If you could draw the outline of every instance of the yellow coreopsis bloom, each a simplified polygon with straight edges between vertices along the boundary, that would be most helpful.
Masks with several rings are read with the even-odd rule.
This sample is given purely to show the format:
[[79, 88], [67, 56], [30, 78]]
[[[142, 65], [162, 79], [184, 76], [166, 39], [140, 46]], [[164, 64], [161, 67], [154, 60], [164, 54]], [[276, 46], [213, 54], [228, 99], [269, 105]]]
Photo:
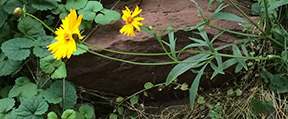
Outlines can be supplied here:
[[52, 51], [51, 53], [54, 54], [54, 59], [56, 59], [58, 60], [65, 57], [70, 58], [72, 54], [73, 51], [76, 51], [76, 44], [75, 39], [71, 36], [76, 35], [77, 35], [79, 39], [83, 39], [83, 38], [80, 33], [79, 28], [80, 25], [82, 20], [83, 15], [79, 15], [78, 19], [77, 16], [77, 14], [75, 10], [70, 9], [70, 12], [68, 16], [63, 19], [62, 18], [62, 23], [60, 27], [56, 29], [55, 34], [57, 35], [55, 38], [57, 41], [52, 44], [51, 43], [48, 47], [47, 45], [49, 51], [53, 50]]
[[138, 31], [140, 31], [140, 27], [138, 26], [143, 26], [143, 25], [140, 21], [145, 19], [142, 17], [136, 17], [138, 14], [142, 12], [142, 9], [139, 9], [139, 8], [137, 5], [134, 11], [130, 11], [128, 7], [126, 5], [126, 10], [122, 10], [123, 14], [122, 18], [125, 22], [126, 20], [126, 25], [124, 26], [120, 29], [120, 33], [129, 36], [130, 35], [131, 37], [135, 36], [134, 26]]

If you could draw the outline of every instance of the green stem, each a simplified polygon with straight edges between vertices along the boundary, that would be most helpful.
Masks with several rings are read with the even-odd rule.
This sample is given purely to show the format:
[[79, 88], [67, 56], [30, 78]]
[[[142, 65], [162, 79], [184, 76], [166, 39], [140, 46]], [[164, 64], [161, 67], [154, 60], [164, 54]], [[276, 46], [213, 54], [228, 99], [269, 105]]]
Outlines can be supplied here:
[[165, 52], [170, 58], [176, 62], [177, 62], [177, 58], [176, 60], [172, 55], [171, 57], [171, 53], [170, 55], [167, 50], [163, 44], [162, 41], [161, 36], [156, 35], [156, 38]]
[[49, 30], [53, 33], [54, 33], [56, 32], [52, 29], [41, 20], [34, 16], [34, 15], [27, 13], [25, 14], [35, 19], [41, 23], [43, 25]]
[[247, 14], [243, 12], [232, 0], [229, 0], [229, 1], [241, 14], [246, 18], [257, 28], [262, 32], [260, 33], [263, 33], [266, 37], [266, 34], [260, 26], [251, 19], [249, 19], [251, 18], [247, 16], [249, 15], [245, 15]]
[[219, 27], [209, 24], [207, 24], [207, 26], [217, 29], [223, 31], [234, 34], [239, 35], [250, 37], [261, 37], [259, 35], [249, 34], [239, 32], [233, 31]]
[[266, 30], [268, 33], [269, 35], [270, 29], [270, 25], [269, 21], [270, 23], [270, 18], [268, 13], [268, 9], [267, 0], [264, 0], [264, 4], [266, 17], [266, 26], [267, 30]]

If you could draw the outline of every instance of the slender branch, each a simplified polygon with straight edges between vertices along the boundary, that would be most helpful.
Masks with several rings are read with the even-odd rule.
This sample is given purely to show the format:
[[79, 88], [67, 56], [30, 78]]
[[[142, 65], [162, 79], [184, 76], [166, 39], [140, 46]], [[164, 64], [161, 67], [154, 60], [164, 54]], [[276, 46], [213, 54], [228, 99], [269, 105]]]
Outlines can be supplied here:
[[41, 20], [34, 16], [34, 15], [27, 13], [25, 14], [35, 19], [41, 23], [43, 25], [49, 30], [53, 33], [54, 33], [56, 32], [52, 29]]

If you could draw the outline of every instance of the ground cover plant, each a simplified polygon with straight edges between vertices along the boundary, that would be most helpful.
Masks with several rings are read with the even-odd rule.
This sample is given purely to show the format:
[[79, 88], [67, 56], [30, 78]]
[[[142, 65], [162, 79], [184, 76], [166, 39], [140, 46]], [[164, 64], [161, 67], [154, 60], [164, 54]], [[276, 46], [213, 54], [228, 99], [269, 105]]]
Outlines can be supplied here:
[[[287, 41], [288, 35], [287, 30], [287, 0], [257, 0], [252, 6], [253, 15], [261, 16], [260, 21], [254, 21], [245, 14], [233, 0], [209, 0], [208, 8], [215, 2], [221, 3], [209, 18], [202, 15], [202, 10], [195, 1], [191, 0], [196, 6], [203, 21], [194, 26], [183, 28], [172, 28], [171, 23], [164, 28], [159, 28], [141, 23], [145, 18], [141, 17], [142, 8], [138, 6], [131, 8], [126, 6], [121, 13], [109, 8], [104, 8], [101, 1], [77, 0], [22, 0], [0, 0], [0, 47], [0, 80], [0, 119], [41, 119], [45, 118], [52, 119], [81, 119], [104, 118], [114, 119], [139, 118], [203, 118], [208, 117], [216, 119], [223, 118], [287, 118], [288, 110], [287, 94], [288, 90], [288, 54]], [[113, 109], [105, 115], [96, 115], [98, 105], [78, 102], [81, 95], [77, 94], [76, 85], [66, 80], [67, 76], [66, 63], [70, 57], [79, 57], [85, 53], [90, 53], [100, 57], [136, 65], [174, 65], [167, 77], [166, 82], [155, 84], [146, 82], [143, 89], [127, 97], [119, 97], [106, 95], [102, 98], [109, 102]], [[119, 30], [119, 34], [127, 35], [127, 37], [134, 37], [137, 31], [146, 32], [154, 37], [163, 49], [163, 53], [139, 53], [118, 51], [107, 49], [85, 42], [90, 33], [84, 34], [85, 30], [89, 29], [94, 25], [105, 25], [118, 20], [123, 20], [126, 24]], [[141, 99], [138, 95], [155, 88], [160, 89], [171, 86], [178, 90], [189, 90], [190, 110], [182, 112], [174, 107], [174, 111], [168, 108], [163, 110], [161, 114], [149, 114], [145, 112], [146, 107], [141, 105]], [[233, 86], [217, 89], [216, 93], [210, 94], [199, 89], [199, 83], [209, 66], [214, 70], [209, 77], [212, 81], [216, 75], [226, 75], [225, 69], [235, 66], [235, 73], [245, 73], [244, 77]], [[152, 63], [130, 61], [101, 54], [88, 48], [91, 47], [123, 55], [152, 56], [168, 56], [172, 61]], [[181, 30], [188, 31], [200, 37], [188, 37], [193, 43], [189, 44], [180, 50], [176, 50], [176, 38], [174, 33]], [[217, 38], [226, 32], [245, 37], [233, 43], [214, 48], [213, 44]], [[242, 32], [225, 29], [211, 24], [211, 20], [220, 20], [237, 22], [245, 27]], [[176, 80], [180, 75], [189, 71], [197, 74], [192, 84], [180, 83]], [[221, 11], [227, 6], [226, 2], [235, 7], [245, 18], [240, 17], [234, 14]], [[204, 28], [209, 27], [223, 31], [213, 38], [209, 38]], [[192, 53], [196, 54], [182, 61], [178, 58], [184, 53]], [[233, 54], [225, 54], [220, 51], [226, 48], [232, 49]], [[167, 32], [168, 42], [162, 39]], [[194, 110], [201, 110], [200, 113]], [[256, 30], [260, 33], [252, 32]], [[199, 50], [190, 50], [194, 48]]]

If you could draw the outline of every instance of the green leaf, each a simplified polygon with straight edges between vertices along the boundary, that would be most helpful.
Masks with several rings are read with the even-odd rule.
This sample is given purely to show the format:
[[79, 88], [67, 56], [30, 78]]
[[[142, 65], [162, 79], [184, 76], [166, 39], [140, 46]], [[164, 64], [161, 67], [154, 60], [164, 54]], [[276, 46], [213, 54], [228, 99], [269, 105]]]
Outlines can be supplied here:
[[[60, 103], [61, 108], [62, 106], [62, 100], [63, 92], [62, 94], [63, 86], [63, 82], [64, 81], [58, 80], [51, 84], [50, 88], [46, 89], [44, 92], [43, 97], [50, 103], [56, 104]], [[66, 109], [73, 108], [77, 101], [77, 97], [78, 99], [76, 92], [75, 87], [72, 85], [67, 81], [65, 81], [65, 105], [64, 109]]]
[[146, 82], [144, 85], [145, 90], [146, 89], [150, 89], [153, 88], [154, 85], [150, 82]]
[[117, 119], [118, 117], [118, 115], [116, 114], [110, 114], [109, 117], [109, 119]]
[[34, 96], [38, 93], [38, 88], [36, 84], [34, 83], [28, 82], [21, 86], [22, 85], [14, 85], [14, 87], [10, 90], [9, 95], [9, 97], [19, 97], [21, 99], [28, 98]]
[[201, 78], [207, 65], [207, 64], [203, 66], [196, 76], [189, 90], [189, 94], [190, 106], [191, 110], [193, 110], [196, 96], [198, 89], [198, 88], [200, 81]]
[[[185, 62], [189, 62], [191, 63], [180, 63], [175, 66], [170, 72], [167, 77], [166, 82], [167, 83], [164, 85], [168, 85], [172, 82], [179, 76], [190, 69], [194, 67], [198, 67], [199, 65], [203, 65], [196, 60], [201, 60], [206, 58], [211, 55], [207, 54], [199, 54], [194, 56], [193, 56], [183, 61]], [[196, 61], [194, 62], [190, 62], [192, 61]]]
[[68, 109], [64, 111], [61, 117], [63, 119], [76, 119], [76, 111], [75, 111], [71, 109]]
[[249, 23], [242, 18], [234, 14], [226, 12], [218, 12], [213, 14], [212, 14], [210, 18], [211, 19], [216, 19], [227, 20], [239, 22], [245, 23]]
[[81, 44], [77, 44], [77, 50], [73, 52], [72, 51], [72, 55], [80, 55], [85, 53], [90, 49], [85, 45]]
[[30, 82], [30, 80], [26, 77], [20, 77], [16, 79], [15, 82], [16, 85], [22, 86]]
[[8, 112], [13, 108], [15, 104], [15, 100], [10, 98], [2, 98], [4, 99], [0, 99], [0, 119], [10, 119], [6, 117], [10, 116], [10, 114]]
[[54, 72], [51, 76], [52, 79], [56, 79], [63, 78], [67, 77], [67, 72], [66, 67], [64, 62], [61, 63], [61, 64]]
[[180, 89], [183, 91], [185, 91], [189, 89], [188, 86], [188, 84], [186, 83], [184, 83], [182, 84]]
[[76, 112], [76, 118], [74, 119], [86, 119], [80, 112]]
[[21, 61], [17, 61], [6, 58], [5, 54], [4, 53], [0, 53], [0, 60], [1, 58], [0, 63], [0, 77], [2, 76], [6, 76], [11, 74], [12, 73], [16, 71], [20, 68], [21, 68], [22, 61], [21, 63]]
[[287, 110], [288, 110], [288, 104], [287, 102], [286, 107], [283, 108]]
[[[8, 14], [2, 9], [4, 8], [0, 8], [0, 17], [1, 15], [0, 24], [0, 29], [2, 27], [8, 18]], [[1, 33], [2, 35], [2, 32]]]
[[56, 7], [57, 7], [58, 3], [57, 4], [57, 0], [29, 0], [29, 2], [33, 8], [37, 9], [38, 10], [51, 10]]
[[21, 7], [26, 3], [22, 0], [7, 0], [7, 2], [2, 6], [0, 6], [4, 8], [3, 9], [9, 14], [13, 14], [15, 8], [17, 7]]
[[227, 95], [230, 96], [234, 93], [233, 89], [229, 89], [227, 92]]
[[65, 6], [67, 10], [71, 9], [75, 9], [78, 10], [84, 7], [85, 7], [86, 3], [87, 5], [88, 0], [67, 0], [66, 5]]
[[27, 16], [27, 17], [22, 18], [18, 25], [18, 29], [27, 36], [30, 37], [36, 38], [41, 36], [45, 35], [45, 32], [41, 23], [34, 19], [31, 19], [33, 18]]
[[47, 114], [47, 118], [50, 119], [58, 119], [58, 117], [56, 113], [54, 112], [50, 112]]
[[138, 97], [136, 96], [134, 96], [130, 98], [130, 101], [131, 105], [134, 105], [138, 103]]
[[45, 113], [48, 109], [49, 104], [48, 106], [47, 102], [41, 98], [37, 97], [33, 97], [26, 99], [22, 101], [19, 107], [12, 112], [13, 117], [17, 119], [43, 119], [43, 117], [41, 115]]
[[94, 20], [96, 23], [103, 25], [108, 24], [113, 20], [115, 21], [120, 19], [121, 16], [117, 11], [105, 9], [103, 9], [102, 8], [101, 13], [97, 14], [97, 15]]
[[3, 98], [7, 98], [10, 90], [14, 87], [12, 86], [8, 86], [4, 87], [2, 90], [1, 88], [0, 96]]
[[65, 5], [61, 4], [59, 4], [57, 8], [52, 10], [51, 12], [56, 15], [60, 14], [59, 17], [60, 19], [64, 19], [67, 15], [68, 17], [69, 12], [65, 7]]
[[0, 0], [0, 6], [1, 6], [7, 2], [7, 0]]
[[43, 72], [50, 74], [52, 74], [51, 77], [52, 79], [61, 78], [65, 78], [67, 75], [66, 66], [65, 68], [65, 63], [60, 60], [57, 60], [53, 58], [53, 55], [49, 55], [51, 56], [48, 56], [44, 58], [40, 59], [40, 67]]
[[119, 107], [118, 106], [117, 111], [120, 115], [124, 115], [124, 108], [123, 107]]
[[33, 54], [38, 57], [41, 58], [45, 57], [51, 54], [51, 53], [52, 52], [48, 51], [47, 46], [51, 43], [54, 38], [53, 36], [40, 36], [42, 37], [38, 37], [37, 40], [34, 41], [34, 43]]
[[1, 30], [0, 39], [0, 44], [1, 44], [7, 40], [8, 38], [9, 40], [12, 35], [11, 34], [10, 25], [9, 27], [8, 23], [3, 23], [5, 24], [1, 27], [0, 25], [0, 32]]
[[237, 89], [236, 88], [235, 92], [237, 96], [241, 96], [243, 92], [241, 91], [243, 90]]
[[90, 105], [84, 104], [86, 105], [81, 105], [79, 109], [79, 111], [83, 116], [84, 114], [85, 118], [90, 119], [94, 116], [94, 110]]
[[265, 113], [269, 111], [273, 108], [273, 102], [271, 101], [265, 101], [254, 99], [253, 98], [251, 102], [254, 110], [255, 111], [259, 113]]
[[120, 103], [121, 102], [125, 99], [122, 97], [118, 97], [116, 100], [116, 102]]
[[9, 59], [16, 60], [23, 60], [27, 58], [30, 54], [30, 50], [29, 48], [33, 46], [33, 42], [31, 40], [24, 38], [14, 38], [16, 39], [12, 39], [3, 43], [1, 47], [2, 50]]
[[79, 29], [80, 31], [85, 29], [89, 29], [92, 28], [92, 21], [90, 21], [82, 20], [81, 25], [80, 23]]
[[286, 5], [288, 4], [288, 1], [286, 0], [282, 0], [278, 1], [271, 5], [268, 9], [268, 11], [272, 11], [277, 8], [281, 6]]
[[78, 11], [78, 14], [82, 14], [83, 15], [83, 19], [88, 20], [89, 20], [89, 21], [94, 19], [96, 17], [96, 13], [103, 9], [103, 7], [101, 3], [97, 1], [88, 1], [87, 5], [82, 9]]
[[205, 102], [204, 97], [200, 96], [199, 96], [197, 100], [197, 103], [200, 104], [204, 104], [206, 101]]
[[[240, 63], [236, 66], [236, 69], [237, 69], [237, 66], [241, 68], [238, 68], [239, 69], [243, 69], [241, 67], [244, 67], [246, 71], [247, 69], [248, 71], [248, 68], [245, 61], [246, 61], [246, 59], [242, 59], [238, 58], [239, 59], [235, 59]], [[233, 55], [238, 56], [242, 56], [240, 49], [234, 44], [232, 47], [233, 53]], [[235, 74], [236, 73], [239, 71], [235, 70]]]

